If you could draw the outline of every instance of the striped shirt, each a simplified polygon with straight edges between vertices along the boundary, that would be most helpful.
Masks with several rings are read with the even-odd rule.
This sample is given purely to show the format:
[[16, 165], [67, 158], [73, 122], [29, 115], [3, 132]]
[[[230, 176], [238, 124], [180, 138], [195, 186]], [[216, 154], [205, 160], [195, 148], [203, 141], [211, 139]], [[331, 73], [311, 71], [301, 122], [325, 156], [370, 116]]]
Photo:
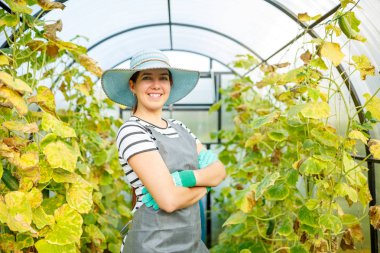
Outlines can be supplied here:
[[[136, 204], [132, 212], [134, 212], [143, 205], [142, 200], [142, 188], [144, 186], [136, 174], [128, 163], [128, 159], [137, 154], [150, 151], [158, 150], [156, 140], [152, 134], [148, 132], [144, 126], [149, 126], [159, 133], [167, 136], [170, 138], [178, 138], [179, 136], [175, 128], [174, 128], [168, 124], [168, 128], [161, 128], [134, 116], [131, 116], [120, 128], [117, 135], [116, 142], [118, 149], [119, 157], [119, 161], [125, 173], [127, 182], [134, 188], [137, 199]], [[170, 122], [181, 126], [188, 131], [198, 144], [200, 142], [193, 133], [181, 122], [177, 120], [169, 119]]]

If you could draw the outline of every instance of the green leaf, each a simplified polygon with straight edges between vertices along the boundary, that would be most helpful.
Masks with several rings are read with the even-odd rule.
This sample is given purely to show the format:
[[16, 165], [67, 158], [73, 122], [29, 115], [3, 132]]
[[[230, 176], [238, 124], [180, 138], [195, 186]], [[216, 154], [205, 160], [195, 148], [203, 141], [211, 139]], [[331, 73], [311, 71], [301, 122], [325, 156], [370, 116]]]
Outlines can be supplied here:
[[319, 119], [327, 118], [330, 114], [330, 107], [328, 103], [322, 101], [320, 102], [311, 102], [307, 103], [303, 109], [302, 108], [301, 113], [304, 117], [308, 118]]
[[326, 168], [326, 164], [312, 157], [309, 157], [302, 163], [299, 169], [300, 173], [307, 175], [314, 175], [319, 174]]
[[251, 122], [251, 127], [254, 129], [256, 129], [268, 124], [275, 122], [280, 117], [281, 113], [277, 111], [270, 114], [263, 116], [259, 117], [255, 119]]
[[217, 111], [221, 107], [223, 100], [218, 101], [217, 103], [215, 103], [210, 107], [209, 112], [210, 113]]
[[349, 226], [357, 224], [359, 224], [359, 221], [357, 217], [353, 215], [349, 214], [345, 214], [341, 216], [340, 217], [341, 221], [343, 225]]
[[239, 224], [246, 222], [247, 216], [244, 212], [240, 211], [237, 212], [233, 213], [225, 222], [222, 227], [230, 225]]
[[309, 199], [305, 204], [305, 205], [308, 209], [309, 210], [311, 211], [316, 209], [319, 205], [320, 204], [320, 200], [314, 199]]
[[309, 64], [311, 65], [310, 66], [318, 68], [322, 70], [327, 70], [328, 68], [322, 58], [319, 57], [312, 59]]
[[339, 140], [337, 135], [327, 130], [323, 129], [313, 128], [311, 131], [311, 135], [319, 142], [327, 146], [336, 148], [337, 149], [339, 145]]
[[293, 231], [293, 224], [292, 220], [288, 217], [286, 217], [280, 224], [277, 233], [282, 236], [286, 236], [290, 235]]
[[97, 152], [94, 156], [94, 161], [95, 165], [100, 166], [104, 164], [105, 162], [106, 164], [107, 158], [107, 151], [103, 149], [101, 151]]
[[290, 248], [290, 253], [308, 253], [306, 249], [301, 245], [297, 245]]
[[277, 201], [286, 199], [289, 195], [290, 192], [288, 187], [283, 183], [279, 184], [276, 184], [271, 187], [266, 191], [265, 195], [266, 199], [274, 201]]
[[8, 215], [8, 211], [7, 207], [5, 203], [2, 199], [1, 197], [0, 200], [0, 223], [6, 223]]
[[338, 183], [334, 188], [337, 194], [342, 197], [348, 196], [351, 201], [353, 202], [357, 202], [358, 200], [358, 195], [356, 190], [345, 183]]
[[288, 136], [288, 132], [284, 130], [275, 130], [277, 131], [272, 131], [268, 133], [268, 137], [272, 140], [280, 142], [286, 140]]
[[76, 136], [75, 130], [67, 125], [66, 123], [59, 120], [50, 114], [48, 113], [44, 113], [42, 119], [41, 125], [43, 130], [48, 131], [50, 130], [57, 135], [63, 138], [77, 137]]
[[239, 253], [252, 253], [251, 250], [247, 249], [242, 249], [242, 251], [241, 249]]
[[2, 178], [3, 172], [3, 167], [1, 159], [0, 161], [0, 180]]
[[64, 245], [59, 245], [51, 243], [50, 243], [46, 240], [43, 239], [36, 242], [35, 246], [38, 252], [41, 253], [74, 253], [78, 252], [76, 250], [75, 243], [72, 243]]
[[32, 13], [32, 9], [28, 7], [24, 1], [17, 1], [9, 0], [5, 0], [5, 1], [9, 6], [13, 12], [21, 13], [30, 14]]
[[82, 226], [83, 220], [80, 214], [65, 203], [64, 205], [57, 209], [54, 213], [54, 217], [56, 222], [53, 226], [51, 231], [47, 233], [45, 238], [47, 242], [51, 244], [64, 245], [69, 244], [75, 242], [79, 243], [82, 232]]
[[56, 141], [58, 142], [54, 142], [47, 144], [43, 150], [44, 155], [45, 154], [47, 160], [53, 169], [54, 168], [61, 168], [66, 170], [72, 172], [74, 171], [76, 166], [77, 158], [78, 157], [74, 149], [69, 145], [61, 141]]
[[274, 185], [275, 181], [280, 177], [280, 174], [277, 172], [276, 172], [272, 174], [267, 174], [269, 175], [265, 176], [263, 180], [258, 184], [256, 193], [255, 198], [256, 201], [261, 197], [270, 186]]
[[104, 235], [101, 231], [97, 226], [91, 224], [85, 228], [85, 232], [88, 234], [91, 239], [92, 242], [98, 247], [103, 243], [107, 242], [106, 241], [106, 239]]
[[342, 229], [342, 223], [340, 219], [336, 216], [331, 214], [323, 214], [319, 219], [319, 224], [325, 228], [335, 233], [336, 234], [340, 233], [340, 232]]
[[313, 227], [317, 227], [318, 225], [317, 217], [317, 213], [313, 211], [311, 211], [305, 206], [304, 206], [300, 208], [298, 214], [300, 222], [309, 226]]
[[30, 247], [34, 245], [34, 241], [31, 235], [25, 234], [17, 234], [16, 237], [16, 248], [20, 250], [25, 248]]

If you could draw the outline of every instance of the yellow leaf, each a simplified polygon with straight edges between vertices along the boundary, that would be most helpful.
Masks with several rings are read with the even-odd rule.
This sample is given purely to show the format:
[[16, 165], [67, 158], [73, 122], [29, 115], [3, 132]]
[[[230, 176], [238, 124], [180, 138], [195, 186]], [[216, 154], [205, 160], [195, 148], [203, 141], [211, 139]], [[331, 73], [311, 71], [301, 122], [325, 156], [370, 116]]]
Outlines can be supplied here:
[[367, 143], [368, 138], [361, 132], [357, 130], [353, 130], [349, 133], [348, 137], [352, 139], [354, 139], [361, 140], [364, 144], [368, 144]]
[[33, 187], [31, 191], [26, 193], [26, 199], [27, 199], [29, 203], [32, 208], [36, 208], [40, 206], [42, 202], [43, 198], [42, 193], [41, 191], [34, 187]]
[[65, 5], [59, 2], [52, 1], [46, 0], [39, 0], [37, 1], [39, 6], [46, 11], [46, 10], [59, 9], [63, 10], [65, 7]]
[[373, 156], [376, 159], [380, 159], [380, 140], [372, 139], [368, 142], [368, 144], [370, 152]]
[[375, 68], [371, 63], [367, 57], [368, 56], [362, 55], [360, 56], [353, 56], [352, 58], [355, 63], [354, 65], [356, 70], [358, 70], [360, 73], [361, 79], [364, 80], [365, 80], [367, 75], [375, 76]]
[[3, 65], [9, 65], [9, 61], [7, 57], [3, 55], [0, 55], [0, 66]]
[[366, 103], [365, 107], [369, 112], [370, 110], [371, 115], [375, 118], [380, 121], [380, 98], [379, 98], [375, 96], [373, 97], [369, 94], [367, 93], [363, 95], [366, 99]]
[[245, 144], [245, 148], [250, 148], [254, 146], [262, 141], [264, 137], [262, 134], [258, 133], [254, 133], [246, 142]]
[[38, 126], [35, 122], [31, 123], [26, 123], [19, 121], [6, 121], [1, 125], [11, 131], [18, 131], [26, 133], [35, 133], [39, 131]]
[[342, 32], [340, 28], [339, 27], [332, 24], [328, 24], [325, 26], [325, 30], [327, 31], [331, 31], [330, 30], [334, 31], [336, 36], [340, 36]]
[[57, 45], [60, 49], [67, 50], [71, 51], [72, 53], [79, 54], [77, 55], [83, 54], [87, 52], [87, 49], [85, 47], [81, 46], [78, 45], [70, 42], [66, 42], [61, 40], [57, 40], [59, 41], [56, 41]]
[[44, 113], [42, 119], [41, 125], [43, 130], [47, 131], [51, 130], [55, 134], [64, 138], [76, 137], [76, 134], [74, 129], [67, 125], [67, 123], [61, 121], [56, 118], [50, 114], [48, 113]]
[[319, 14], [317, 15], [312, 17], [310, 16], [306, 13], [299, 13], [298, 16], [298, 20], [300, 20], [302, 22], [308, 22], [310, 21], [319, 19], [322, 16]]
[[43, 110], [54, 114], [56, 108], [54, 95], [50, 89], [44, 86], [40, 86], [37, 90], [37, 95], [34, 96], [29, 98], [28, 101], [30, 103], [37, 103]]
[[92, 73], [98, 77], [102, 77], [101, 76], [103, 72], [102, 69], [98, 66], [96, 61], [91, 58], [87, 55], [85, 54], [81, 54], [79, 57], [79, 63], [87, 69], [85, 70], [87, 70]]
[[22, 192], [18, 191], [13, 191], [5, 194], [5, 202], [8, 210], [7, 223], [8, 227], [13, 231], [24, 232], [30, 232], [35, 233], [36, 231], [31, 227], [32, 215], [32, 210], [30, 205], [26, 198], [26, 194]]
[[0, 97], [4, 98], [13, 105], [16, 109], [16, 110], [20, 115], [24, 115], [28, 112], [28, 108], [25, 101], [18, 92], [3, 86], [4, 87], [0, 87]]
[[24, 92], [31, 93], [33, 92], [29, 85], [20, 79], [15, 78], [6, 72], [0, 71], [0, 83], [2, 83], [9, 87], [10, 88], [19, 92], [22, 94], [26, 93]]
[[306, 105], [301, 111], [301, 113], [304, 117], [309, 118], [319, 119], [326, 118], [330, 115], [330, 107], [328, 103], [324, 102], [310, 102], [306, 104]]
[[70, 206], [71, 207], [76, 210], [80, 213], [88, 213], [91, 209], [93, 201], [92, 198], [92, 193], [93, 189], [91, 185], [86, 181], [80, 177], [79, 178], [78, 182], [71, 184], [66, 193], [66, 198], [67, 202]]
[[69, 145], [61, 141], [56, 141], [58, 142], [52, 142], [46, 145], [44, 149], [43, 148], [43, 152], [46, 156], [48, 162], [51, 166], [53, 168], [61, 168], [66, 170], [72, 172], [75, 170], [77, 159], [77, 155], [74, 149]]
[[338, 66], [341, 62], [343, 59], [345, 55], [342, 52], [339, 44], [338, 43], [324, 42], [321, 47], [320, 50], [320, 55], [327, 58], [332, 61], [332, 62], [334, 66]]
[[51, 215], [47, 215], [45, 211], [42, 206], [40, 206], [34, 210], [33, 211], [33, 215], [32, 219], [34, 224], [36, 225], [38, 229], [40, 229], [47, 225], [52, 226], [54, 223], [54, 217]]
[[82, 228], [83, 220], [80, 214], [68, 205], [64, 204], [59, 208], [55, 210], [54, 215], [56, 222], [53, 226], [51, 231], [47, 233], [46, 238], [45, 236], [46, 241], [52, 244], [61, 245], [66, 245], [74, 242], [78, 243], [82, 234]]

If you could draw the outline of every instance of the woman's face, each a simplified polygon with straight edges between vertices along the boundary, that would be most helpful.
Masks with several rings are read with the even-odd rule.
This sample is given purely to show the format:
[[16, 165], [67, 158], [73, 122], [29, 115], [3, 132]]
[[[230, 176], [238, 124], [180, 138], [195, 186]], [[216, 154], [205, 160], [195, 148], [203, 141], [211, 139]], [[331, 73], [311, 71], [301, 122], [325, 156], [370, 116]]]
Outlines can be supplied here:
[[154, 111], [161, 110], [165, 103], [169, 97], [171, 88], [171, 82], [169, 78], [169, 71], [166, 69], [152, 69], [150, 70], [146, 70], [140, 71], [135, 83], [130, 80], [129, 83], [131, 91], [135, 93], [138, 103], [138, 110], [144, 109], [150, 111]]

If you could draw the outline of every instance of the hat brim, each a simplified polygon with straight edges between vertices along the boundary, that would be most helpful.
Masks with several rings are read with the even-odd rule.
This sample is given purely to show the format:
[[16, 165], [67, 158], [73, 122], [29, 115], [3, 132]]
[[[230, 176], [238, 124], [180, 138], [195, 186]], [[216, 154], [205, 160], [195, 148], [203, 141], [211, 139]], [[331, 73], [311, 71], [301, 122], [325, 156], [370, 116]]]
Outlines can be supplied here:
[[[133, 107], [136, 103], [136, 99], [129, 87], [129, 81], [132, 76], [135, 72], [145, 70], [145, 69], [111, 69], [104, 72], [101, 79], [102, 87], [104, 91], [108, 98], [115, 102], [129, 107]], [[198, 71], [187, 70], [175, 68], [168, 67], [167, 69], [171, 72], [173, 82], [168, 100], [166, 101], [165, 105], [169, 105], [174, 103], [180, 100], [190, 93], [194, 88], [199, 80], [200, 74]], [[152, 67], [146, 69], [160, 69], [164, 67]]]

